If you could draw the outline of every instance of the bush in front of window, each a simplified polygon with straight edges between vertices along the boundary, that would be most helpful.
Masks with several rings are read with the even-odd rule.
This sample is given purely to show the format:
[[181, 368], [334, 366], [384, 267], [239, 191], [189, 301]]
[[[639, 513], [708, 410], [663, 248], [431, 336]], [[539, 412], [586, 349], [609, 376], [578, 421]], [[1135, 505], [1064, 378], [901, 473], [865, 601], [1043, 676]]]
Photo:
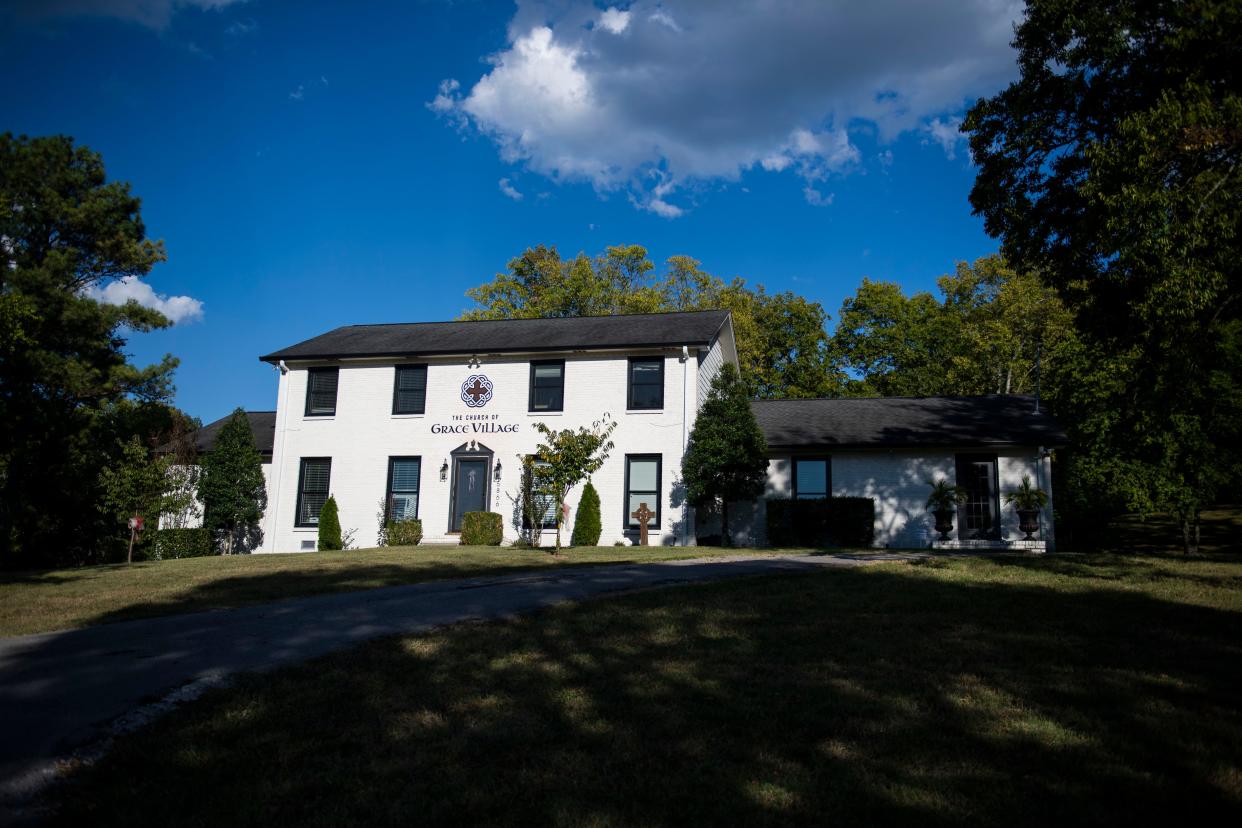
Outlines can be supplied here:
[[770, 499], [766, 502], [768, 542], [773, 547], [793, 546], [812, 547], [832, 546], [849, 547], [870, 547], [874, 539], [874, 499], [867, 497], [833, 497], [797, 500], [785, 499]]
[[503, 515], [493, 512], [467, 512], [462, 516], [461, 545], [471, 545], [492, 546], [501, 544], [503, 536]]
[[333, 496], [329, 496], [320, 512], [318, 527], [318, 551], [340, 550], [343, 548], [342, 535], [337, 504]]
[[584, 488], [579, 504], [571, 540], [572, 546], [597, 546], [602, 530], [599, 495], [592, 483], [588, 481]]
[[422, 521], [418, 519], [407, 519], [398, 521], [389, 522], [385, 528], [385, 541], [387, 546], [415, 546], [421, 542], [423, 535]]
[[207, 556], [214, 555], [210, 530], [203, 528], [169, 528], [158, 530], [155, 534], [152, 546], [152, 558], [163, 560]]

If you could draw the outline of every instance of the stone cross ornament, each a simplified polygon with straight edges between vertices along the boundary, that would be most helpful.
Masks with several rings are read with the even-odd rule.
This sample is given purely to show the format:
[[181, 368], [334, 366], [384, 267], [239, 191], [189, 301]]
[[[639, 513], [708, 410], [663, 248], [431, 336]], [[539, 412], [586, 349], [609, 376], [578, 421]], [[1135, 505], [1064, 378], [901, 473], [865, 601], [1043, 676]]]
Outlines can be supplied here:
[[639, 522], [639, 545], [644, 546], [649, 545], [648, 536], [648, 523], [655, 513], [650, 510], [645, 502], [641, 502], [637, 510], [630, 515]]

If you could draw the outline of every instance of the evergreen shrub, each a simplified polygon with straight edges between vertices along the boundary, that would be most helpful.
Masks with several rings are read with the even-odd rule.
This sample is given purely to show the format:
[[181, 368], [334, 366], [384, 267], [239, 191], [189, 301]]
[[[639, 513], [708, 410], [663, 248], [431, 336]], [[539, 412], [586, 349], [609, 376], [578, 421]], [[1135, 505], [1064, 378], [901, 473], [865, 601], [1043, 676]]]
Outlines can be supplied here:
[[386, 527], [386, 546], [412, 546], [417, 545], [422, 541], [423, 531], [421, 520], [417, 519], [408, 519], [400, 521], [389, 522]]
[[572, 546], [597, 546], [602, 530], [599, 496], [592, 483], [588, 482], [585, 486], [579, 503], [571, 542]]
[[825, 499], [792, 500], [788, 499], [770, 499], [766, 502], [768, 542], [771, 546], [796, 546], [819, 547], [823, 546], [868, 547], [873, 543], [875, 506], [872, 497], [833, 497]]
[[342, 550], [343, 546], [341, 529], [337, 504], [333, 496], [329, 496], [320, 512], [318, 527], [318, 551]]
[[461, 535], [461, 545], [479, 545], [488, 546], [501, 544], [503, 536], [503, 515], [493, 512], [468, 512], [463, 515]]
[[158, 530], [154, 533], [151, 556], [156, 559], [173, 559], [208, 556], [214, 554], [210, 531], [205, 528], [169, 528]]

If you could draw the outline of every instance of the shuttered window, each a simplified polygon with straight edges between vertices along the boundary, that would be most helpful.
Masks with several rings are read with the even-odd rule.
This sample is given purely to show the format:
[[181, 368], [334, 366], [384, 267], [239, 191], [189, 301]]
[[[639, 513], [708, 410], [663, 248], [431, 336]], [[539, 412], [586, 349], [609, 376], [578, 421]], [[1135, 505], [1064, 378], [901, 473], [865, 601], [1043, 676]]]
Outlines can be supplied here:
[[532, 465], [530, 482], [535, 516], [539, 520], [541, 529], [556, 529], [557, 501], [553, 494], [539, 492], [546, 485], [539, 475], [548, 468], [548, 463], [536, 461]]
[[393, 414], [425, 414], [427, 374], [427, 366], [423, 365], [396, 366], [393, 403]]
[[305, 411], [305, 416], [330, 416], [335, 414], [336, 408], [339, 369], [335, 368], [316, 368], [308, 370], [307, 393]]
[[632, 516], [644, 502], [652, 515], [648, 522], [648, 527], [658, 527], [660, 523], [660, 493], [661, 459], [660, 455], [626, 455], [626, 502], [625, 525], [632, 530], [637, 530], [639, 526], [638, 521]]
[[664, 400], [664, 362], [662, 358], [630, 359], [629, 365], [628, 398], [628, 410], [658, 410], [663, 408]]
[[531, 362], [529, 411], [539, 411], [562, 411], [564, 398], [564, 372], [565, 364], [563, 360]]
[[331, 458], [302, 458], [299, 478], [296, 517], [296, 527], [311, 527], [318, 526], [320, 512], [329, 495], [331, 464]]
[[388, 520], [395, 521], [414, 519], [418, 517], [418, 506], [421, 471], [421, 457], [391, 457], [389, 463], [389, 479], [387, 504]]

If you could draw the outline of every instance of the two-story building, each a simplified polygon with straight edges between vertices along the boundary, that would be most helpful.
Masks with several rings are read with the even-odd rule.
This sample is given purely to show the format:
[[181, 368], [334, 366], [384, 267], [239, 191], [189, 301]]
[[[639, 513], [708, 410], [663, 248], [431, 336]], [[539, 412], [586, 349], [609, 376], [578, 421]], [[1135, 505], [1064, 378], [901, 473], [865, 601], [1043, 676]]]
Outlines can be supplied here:
[[[318, 514], [329, 494], [336, 498], [343, 530], [353, 530], [356, 545], [375, 545], [381, 512], [422, 519], [425, 543], [455, 543], [467, 511], [495, 511], [505, 516], [505, 539], [516, 540], [521, 529], [521, 462], [541, 441], [535, 422], [558, 429], [584, 427], [606, 418], [616, 421], [613, 451], [592, 480], [601, 497], [602, 545], [637, 537], [638, 523], [631, 515], [643, 502], [655, 513], [648, 524], [651, 544], [694, 543], [691, 512], [679, 494], [679, 469], [694, 418], [720, 365], [737, 360], [730, 314], [720, 311], [606, 317], [345, 326], [261, 357], [280, 371], [262, 551], [296, 551], [316, 548]], [[582, 486], [569, 495], [569, 531]], [[551, 513], [545, 532], [554, 530]]]

